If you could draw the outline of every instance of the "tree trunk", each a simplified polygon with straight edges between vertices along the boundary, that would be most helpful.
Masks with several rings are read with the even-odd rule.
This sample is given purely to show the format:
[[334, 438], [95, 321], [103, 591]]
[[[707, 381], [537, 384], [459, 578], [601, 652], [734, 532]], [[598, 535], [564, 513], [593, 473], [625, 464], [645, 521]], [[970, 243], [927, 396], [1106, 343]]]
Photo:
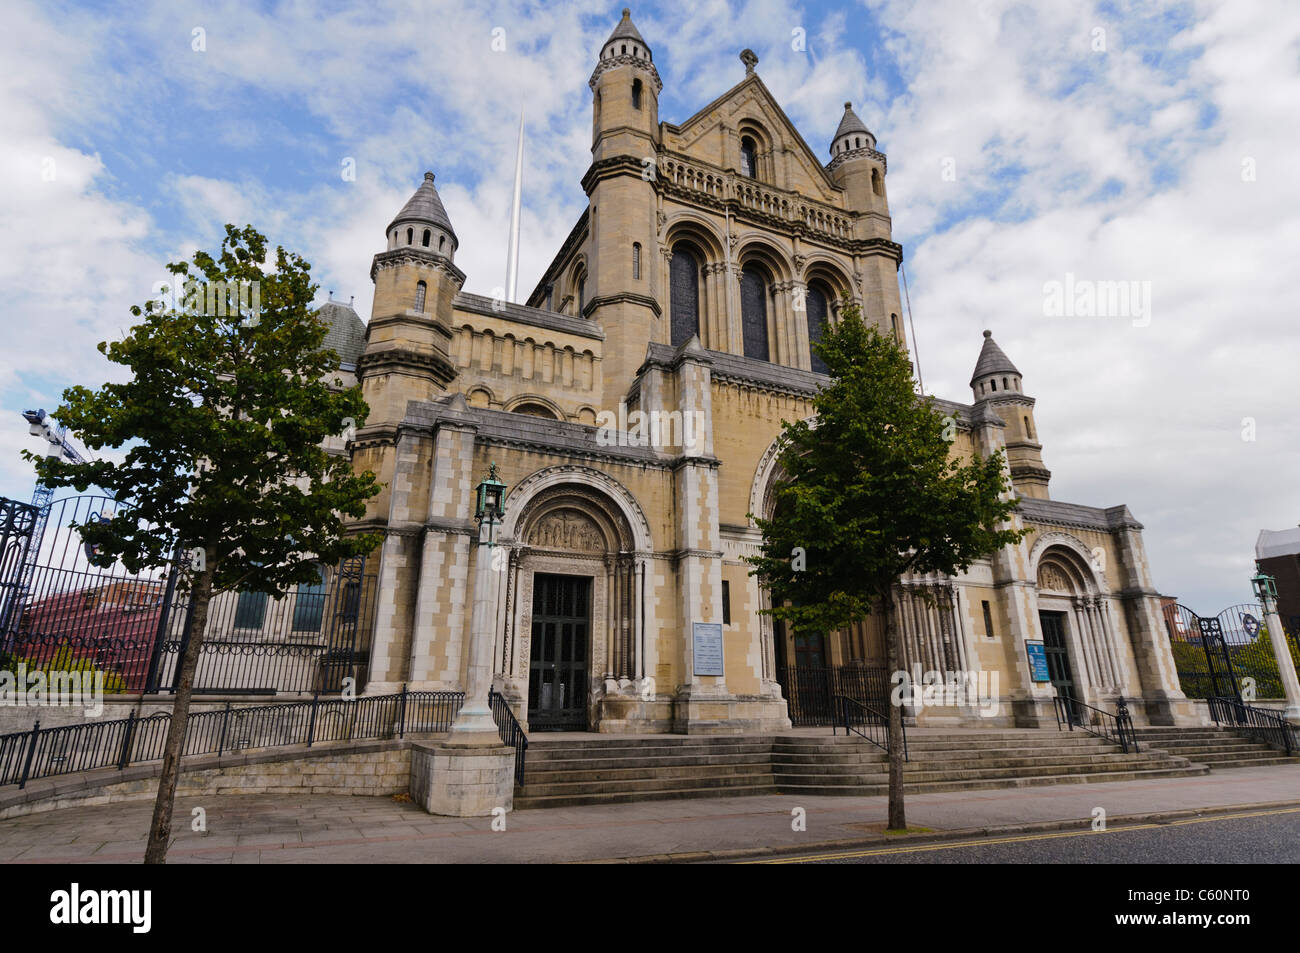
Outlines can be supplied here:
[[194, 682], [206, 625], [212, 585], [211, 569], [213, 552], [207, 551], [206, 564], [209, 568], [197, 574], [191, 594], [193, 608], [187, 633], [187, 647], [181, 662], [180, 676], [173, 702], [172, 714], [166, 739], [158, 788], [144, 862], [148, 864], [164, 864], [170, 841], [174, 804]]
[[[904, 803], [904, 787], [903, 713], [901, 704], [892, 704], [892, 695], [888, 705], [889, 771], [888, 830], [904, 830], [906, 826]], [[884, 589], [882, 604], [887, 668], [890, 678], [900, 669], [896, 630], [893, 621], [894, 600], [892, 593], [892, 579]]]

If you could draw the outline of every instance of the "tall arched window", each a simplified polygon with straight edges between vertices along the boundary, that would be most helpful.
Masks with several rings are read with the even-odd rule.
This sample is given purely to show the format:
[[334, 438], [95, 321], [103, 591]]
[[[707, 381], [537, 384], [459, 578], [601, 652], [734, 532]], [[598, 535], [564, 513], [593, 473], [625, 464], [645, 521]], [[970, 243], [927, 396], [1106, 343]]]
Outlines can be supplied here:
[[747, 136], [742, 139], [741, 146], [741, 173], [748, 177], [757, 178], [756, 144], [752, 137]]
[[872, 168], [871, 179], [873, 193], [878, 196], [882, 195], [882, 185], [879, 170]]
[[426, 229], [423, 231], [422, 242], [422, 246], [427, 248], [430, 244], [431, 236], [431, 230]]
[[407, 244], [410, 245], [413, 243], [413, 228], [408, 228], [406, 238], [407, 236]]
[[699, 331], [699, 260], [692, 250], [682, 244], [674, 248], [670, 264], [671, 306], [671, 344], [675, 347], [685, 342]]
[[585, 309], [585, 274], [579, 278], [577, 285], [577, 298], [578, 304], [577, 315], [582, 316]]
[[812, 370], [819, 373], [828, 373], [828, 368], [813, 346], [816, 342], [820, 341], [828, 318], [829, 302], [827, 293], [821, 285], [814, 284], [808, 288], [805, 300], [811, 363]]
[[641, 245], [638, 243], [633, 243], [633, 258], [632, 262], [633, 270], [633, 280], [641, 280]]
[[639, 79], [634, 79], [632, 87], [632, 104], [634, 108], [638, 110], [642, 108], [642, 81]]
[[424, 312], [425, 308], [427, 287], [425, 281], [419, 281], [416, 288], [415, 305], [414, 310], [418, 312]]
[[770, 360], [767, 327], [767, 310], [769, 282], [764, 271], [753, 265], [747, 265], [743, 270], [740, 283], [743, 351], [745, 357], [766, 361]]

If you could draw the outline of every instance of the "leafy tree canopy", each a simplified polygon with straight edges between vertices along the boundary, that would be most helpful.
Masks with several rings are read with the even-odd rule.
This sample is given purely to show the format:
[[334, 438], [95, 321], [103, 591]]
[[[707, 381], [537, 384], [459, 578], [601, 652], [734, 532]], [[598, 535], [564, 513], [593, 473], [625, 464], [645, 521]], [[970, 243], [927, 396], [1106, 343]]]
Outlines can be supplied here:
[[341, 389], [338, 354], [323, 346], [327, 328], [310, 306], [318, 286], [310, 282], [310, 264], [279, 246], [268, 263], [267, 239], [253, 228], [227, 225], [219, 256], [197, 251], [191, 261], [167, 265], [177, 287], [173, 304], [155, 300], [130, 310], [140, 320], [121, 341], [99, 343], [101, 354], [132, 372], [127, 383], [105, 383], [97, 392], [78, 385], [67, 389], [55, 416], [93, 450], [128, 447], [124, 460], [75, 464], [26, 452], [42, 479], [55, 486], [102, 487], [125, 505], [111, 520], [78, 527], [85, 540], [100, 547], [102, 561], [120, 560], [132, 572], [166, 564], [177, 546], [201, 550], [214, 592], [239, 588], [276, 594], [295, 584], [317, 581], [316, 562], [329, 563], [374, 549], [377, 537], [344, 535], [343, 517], [359, 517], [380, 486], [371, 472], [354, 474], [347, 457], [326, 453], [321, 442], [363, 422], [368, 409], [357, 388]]
[[775, 488], [772, 518], [754, 517], [764, 537], [761, 555], [748, 560], [774, 593], [771, 614], [788, 622], [795, 631], [824, 632], [842, 628], [869, 615], [901, 575], [908, 572], [951, 574], [1021, 538], [1025, 531], [1006, 528], [1015, 506], [1001, 452], [964, 463], [951, 452], [957, 423], [914, 391], [908, 354], [897, 342], [863, 323], [858, 307], [846, 301], [837, 324], [825, 328], [817, 348], [833, 380], [814, 397], [814, 420], [782, 424], [785, 447], [778, 460], [785, 477]]

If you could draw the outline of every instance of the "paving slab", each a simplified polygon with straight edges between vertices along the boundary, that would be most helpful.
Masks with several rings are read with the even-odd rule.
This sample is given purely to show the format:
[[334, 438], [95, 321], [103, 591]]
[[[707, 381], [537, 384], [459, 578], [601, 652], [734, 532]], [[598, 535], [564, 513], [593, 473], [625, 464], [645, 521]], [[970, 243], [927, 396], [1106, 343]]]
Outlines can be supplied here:
[[[506, 817], [506, 831], [493, 831], [491, 818], [443, 818], [427, 815], [419, 806], [392, 798], [309, 795], [233, 795], [177, 799], [177, 833], [168, 857], [170, 863], [510, 863], [685, 859], [858, 844], [884, 837], [887, 798], [775, 795], [649, 802], [516, 811]], [[1095, 807], [1104, 809], [1111, 824], [1124, 818], [1269, 804], [1300, 804], [1300, 764], [1242, 768], [1202, 776], [908, 795], [908, 824], [941, 836], [963, 832], [1091, 823]], [[135, 863], [141, 860], [153, 803], [142, 801], [68, 809], [0, 821], [0, 863]], [[206, 809], [207, 833], [193, 832], [183, 822], [197, 805]], [[792, 830], [795, 808], [802, 808], [807, 830]]]

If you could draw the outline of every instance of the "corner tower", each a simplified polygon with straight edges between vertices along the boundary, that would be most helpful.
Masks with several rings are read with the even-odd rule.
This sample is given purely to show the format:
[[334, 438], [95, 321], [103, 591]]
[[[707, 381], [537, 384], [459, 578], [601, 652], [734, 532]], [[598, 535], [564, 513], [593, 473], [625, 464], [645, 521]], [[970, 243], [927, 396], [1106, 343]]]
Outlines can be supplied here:
[[615, 398], [625, 394], [659, 328], [661, 311], [653, 290], [652, 277], [658, 253], [655, 213], [655, 180], [660, 140], [657, 98], [663, 86], [653, 62], [653, 53], [631, 21], [629, 9], [623, 9], [622, 18], [601, 48], [589, 85], [593, 92], [593, 161], [582, 182], [589, 199], [587, 258], [579, 262], [582, 316], [598, 320], [606, 337], [602, 361], [608, 395]]
[[866, 243], [867, 252], [864, 258], [864, 305], [867, 317], [883, 330], [888, 329], [900, 343], [907, 344], [902, 324], [897, 272], [902, 261], [902, 249], [892, 238], [892, 226], [885, 189], [886, 156], [877, 150], [876, 138], [852, 108], [851, 102], [845, 102], [843, 115], [830, 144], [831, 161], [825, 168], [833, 182], [845, 190], [848, 208], [856, 213], [854, 237]]
[[[372, 259], [371, 278], [375, 286], [371, 318], [366, 330], [365, 350], [357, 362], [357, 375], [370, 411], [364, 428], [355, 434], [352, 457], [356, 468], [373, 470], [385, 484], [391, 482], [397, 433], [409, 400], [429, 400], [444, 392], [457, 373], [448, 352], [451, 339], [452, 300], [463, 284], [466, 276], [453, 264], [458, 239], [434, 185], [434, 174], [427, 171], [420, 186], [386, 229], [387, 248]], [[387, 490], [370, 505], [373, 512], [387, 513]]]
[[984, 404], [1006, 423], [1005, 441], [1010, 472], [1016, 491], [1027, 497], [1048, 500], [1050, 473], [1043, 463], [1034, 415], [1035, 399], [1023, 393], [1021, 373], [993, 339], [991, 330], [984, 330], [984, 342], [970, 384], [977, 407]]

